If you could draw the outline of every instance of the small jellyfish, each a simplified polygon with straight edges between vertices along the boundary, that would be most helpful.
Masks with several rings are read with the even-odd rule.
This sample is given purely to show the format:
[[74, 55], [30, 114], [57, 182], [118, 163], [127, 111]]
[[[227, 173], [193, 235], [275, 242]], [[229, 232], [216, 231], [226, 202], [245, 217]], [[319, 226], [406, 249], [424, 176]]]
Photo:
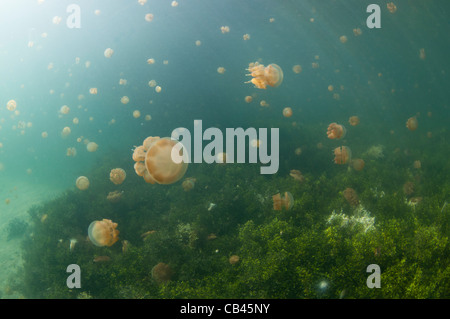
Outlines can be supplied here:
[[221, 28], [220, 28], [222, 33], [224, 34], [229, 32], [230, 30], [231, 29], [227, 26], [221, 26]]
[[286, 107], [285, 109], [284, 107], [282, 114], [283, 112], [283, 116], [288, 118], [292, 116], [293, 113], [291, 108], [290, 107]]
[[70, 110], [70, 109], [67, 105], [63, 105], [60, 109], [60, 113], [63, 114], [68, 114]]
[[412, 117], [408, 119], [406, 123], [406, 126], [409, 130], [414, 131], [416, 130], [418, 126], [418, 122], [416, 117]]
[[344, 137], [346, 133], [346, 130], [344, 126], [336, 123], [330, 123], [327, 129], [327, 137], [331, 139], [340, 139]]
[[302, 68], [301, 65], [294, 65], [292, 69], [294, 73], [298, 74], [302, 72]]
[[115, 168], [110, 171], [110, 180], [116, 185], [122, 184], [126, 177], [126, 172], [121, 168]]
[[419, 160], [415, 160], [413, 164], [413, 167], [416, 169], [420, 169], [421, 167], [421, 161]]
[[345, 146], [340, 146], [342, 147], [338, 147], [333, 151], [335, 156], [334, 161], [337, 164], [345, 164], [351, 161], [351, 149]]
[[360, 122], [360, 120], [358, 116], [351, 116], [348, 121], [351, 126], [355, 126], [359, 124]]
[[89, 187], [90, 183], [88, 178], [84, 176], [81, 176], [77, 178], [76, 183], [76, 187], [81, 190], [85, 190]]
[[153, 19], [154, 18], [153, 14], [149, 13], [145, 15], [145, 19], [147, 22], [151, 22]]
[[357, 194], [355, 190], [351, 188], [347, 188], [343, 191], [343, 195], [347, 202], [352, 206], [358, 206], [359, 202], [359, 200]]
[[98, 144], [94, 142], [89, 142], [86, 146], [87, 150], [90, 152], [95, 152], [98, 148]]
[[101, 220], [103, 221], [93, 221], [89, 226], [88, 231], [88, 235], [91, 242], [95, 245], [100, 247], [105, 246], [111, 247], [119, 238], [118, 236], [120, 232], [116, 229], [118, 225], [117, 223], [113, 223], [112, 220], [106, 219]]
[[71, 132], [71, 131], [70, 127], [64, 127], [61, 133], [61, 136], [64, 138], [68, 136]]
[[202, 44], [200, 40], [196, 40], [195, 43], [196, 46], [201, 46], [201, 44]]
[[364, 167], [365, 165], [365, 161], [362, 159], [353, 159], [351, 162], [352, 167], [357, 171], [361, 171]]
[[95, 95], [98, 93], [98, 89], [96, 88], [90, 88], [89, 90], [90, 94]]
[[124, 192], [123, 191], [119, 191], [115, 190], [117, 191], [109, 192], [107, 196], [107, 200], [111, 202], [112, 203], [116, 203], [120, 201]]
[[293, 207], [294, 203], [293, 195], [289, 192], [285, 192], [283, 197], [281, 197], [280, 193], [277, 194], [272, 196], [273, 202], [273, 209], [276, 210], [283, 210], [281, 209], [289, 210]]
[[387, 8], [390, 13], [394, 13], [398, 10], [397, 9], [396, 5], [392, 2], [388, 3], [387, 4]]
[[291, 170], [290, 172], [290, 176], [294, 178], [296, 180], [300, 182], [303, 182], [304, 181], [304, 177], [300, 171], [298, 170]]
[[160, 262], [152, 268], [151, 273], [152, 278], [156, 281], [157, 284], [162, 284], [167, 282], [170, 281], [173, 275], [173, 271], [170, 266], [164, 263]]
[[155, 59], [153, 58], [149, 58], [147, 61], [148, 64], [154, 64], [155, 63]]
[[248, 34], [244, 34], [243, 36], [243, 40], [246, 41], [250, 39], [250, 35]]
[[128, 104], [129, 103], [129, 99], [128, 96], [123, 96], [121, 99], [121, 103], [124, 104]]
[[133, 112], [133, 116], [134, 118], [138, 118], [142, 115], [141, 114], [139, 110], [134, 110]]
[[157, 83], [155, 80], [150, 80], [148, 83], [149, 87], [155, 87]]
[[217, 71], [219, 74], [224, 74], [226, 70], [224, 67], [219, 67], [218, 66]]
[[152, 119], [151, 115], [147, 114], [148, 115], [144, 115], [146, 116], [144, 117], [146, 121], [150, 121]]
[[174, 1], [171, 2], [171, 6], [173, 7], [177, 7], [178, 6], [178, 2], [174, 0]]
[[156, 86], [155, 89], [156, 92], [159, 93], [161, 92], [162, 88], [160, 86]]
[[268, 85], [272, 87], [277, 87], [282, 83], [283, 79], [283, 71], [278, 65], [274, 64], [270, 64], [266, 67], [258, 62], [253, 62], [255, 63], [250, 63], [247, 69], [250, 73], [246, 75], [254, 77], [249, 81], [244, 83], [253, 83], [256, 88], [262, 89], [266, 89]]
[[345, 44], [348, 40], [347, 36], [343, 35], [339, 38], [339, 39], [341, 43]]
[[48, 137], [48, 133], [45, 131], [41, 133], [42, 138], [47, 138]]
[[195, 178], [189, 177], [184, 180], [182, 184], [182, 188], [187, 192], [194, 188], [196, 180]]
[[107, 48], [104, 52], [104, 56], [107, 58], [111, 58], [112, 54], [113, 56], [114, 50], [110, 48]]
[[241, 258], [237, 255], [232, 255], [231, 257], [230, 255], [229, 262], [232, 266], [233, 265], [238, 263], [240, 259]]
[[247, 103], [251, 103], [253, 99], [252, 96], [246, 96], [245, 99], [246, 104]]
[[14, 111], [16, 108], [17, 104], [15, 100], [9, 100], [7, 103], [7, 104], [6, 108], [10, 111]]

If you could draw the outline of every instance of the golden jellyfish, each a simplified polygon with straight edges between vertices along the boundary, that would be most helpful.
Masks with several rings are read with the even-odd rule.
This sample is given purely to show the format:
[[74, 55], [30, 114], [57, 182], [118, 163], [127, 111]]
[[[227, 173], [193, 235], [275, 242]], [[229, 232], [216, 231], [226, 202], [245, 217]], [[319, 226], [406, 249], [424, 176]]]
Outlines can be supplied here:
[[332, 92], [334, 90], [334, 86], [333, 85], [329, 85], [328, 87], [328, 91]]
[[148, 0], [138, 0], [138, 3], [143, 6], [143, 4], [144, 6], [147, 1]]
[[155, 80], [150, 80], [148, 83], [149, 87], [155, 87], [157, 83]]
[[412, 117], [408, 119], [406, 123], [406, 126], [409, 130], [414, 131], [416, 130], [418, 126], [418, 122], [416, 117]]
[[360, 120], [358, 116], [351, 116], [348, 121], [351, 126], [355, 126], [359, 124], [360, 122]]
[[347, 36], [343, 35], [339, 38], [339, 39], [342, 44], [343, 42], [343, 44], [347, 42], [348, 40]]
[[119, 81], [119, 85], [126, 85], [127, 84], [127, 80], [126, 79], [122, 79], [122, 77]]
[[120, 201], [124, 192], [123, 191], [119, 191], [115, 190], [117, 191], [109, 192], [107, 196], [107, 200], [111, 202], [112, 203], [116, 203]]
[[343, 138], [346, 134], [346, 130], [344, 126], [336, 123], [330, 123], [327, 129], [327, 137], [331, 139], [339, 139]]
[[134, 110], [133, 112], [133, 116], [134, 118], [138, 118], [142, 115], [141, 114], [139, 110]]
[[416, 169], [420, 169], [421, 167], [421, 162], [420, 160], [416, 160], [415, 162], [414, 160], [413, 167]]
[[427, 59], [426, 58], [426, 55], [424, 47], [423, 49], [422, 47], [419, 51], [419, 58], [423, 60]]
[[105, 246], [111, 247], [119, 238], [118, 236], [120, 232], [116, 229], [118, 225], [117, 223], [113, 223], [111, 219], [104, 219], [100, 221], [94, 221], [89, 225], [88, 230], [88, 235], [91, 242], [95, 245], [100, 247]]
[[227, 26], [221, 26], [221, 28], [220, 28], [222, 33], [224, 34], [229, 32], [230, 30], [231, 29]]
[[70, 109], [67, 105], [63, 105], [60, 109], [60, 113], [63, 114], [68, 114], [70, 110]]
[[348, 163], [351, 159], [351, 149], [345, 146], [340, 146], [342, 147], [338, 147], [333, 151], [335, 156], [334, 161], [337, 164], [344, 164]]
[[232, 255], [231, 257], [230, 255], [229, 262], [232, 266], [233, 265], [238, 263], [240, 259], [241, 258], [237, 255]]
[[[170, 184], [175, 183], [183, 177], [188, 167], [188, 162], [187, 153], [183, 152], [183, 148], [180, 148], [181, 143], [168, 137], [162, 138], [150, 136], [144, 140], [143, 145], [136, 147], [132, 157], [135, 162], [137, 162], [134, 167], [137, 175], [142, 176], [147, 183]], [[176, 158], [176, 163], [172, 155], [173, 154]]]
[[355, 28], [354, 27], [353, 32], [355, 36], [359, 36], [362, 35], [362, 30], [359, 28]]
[[76, 125], [79, 124], [79, 120], [76, 116], [75, 118], [73, 118], [72, 122], [74, 122], [72, 123]]
[[122, 184], [126, 177], [126, 172], [121, 168], [115, 168], [110, 171], [110, 180], [116, 185]]
[[195, 43], [196, 46], [201, 46], [201, 41], [200, 40], [196, 40]]
[[364, 167], [365, 165], [365, 161], [362, 159], [353, 159], [351, 162], [352, 167], [357, 171], [361, 171]]
[[171, 4], [172, 7], [177, 7], [178, 6], [178, 2], [176, 1], [172, 1]]
[[10, 111], [14, 111], [16, 108], [17, 104], [15, 100], [9, 100], [7, 103], [7, 104], [6, 108]]
[[98, 148], [98, 144], [94, 142], [89, 142], [86, 147], [89, 152], [95, 152]]
[[304, 177], [300, 171], [298, 170], [291, 170], [290, 172], [290, 176], [294, 178], [296, 180], [300, 182], [303, 182], [304, 181]]
[[61, 133], [62, 138], [63, 137], [67, 137], [71, 132], [71, 131], [70, 127], [64, 127]]
[[42, 138], [47, 138], [48, 137], [48, 133], [45, 131], [41, 133]]
[[282, 83], [283, 79], [283, 71], [278, 65], [274, 64], [270, 64], [266, 67], [258, 62], [253, 62], [255, 63], [250, 63], [247, 70], [251, 73], [246, 75], [254, 77], [249, 81], [244, 83], [253, 83], [256, 88], [262, 89], [266, 89], [267, 85], [273, 87], [277, 87]]
[[160, 86], [156, 86], [155, 89], [156, 92], [159, 93], [161, 92], [162, 88]]
[[189, 191], [194, 188], [196, 180], [195, 178], [189, 177], [184, 180], [182, 184], [182, 187], [186, 192]]
[[147, 58], [147, 63], [150, 64], [154, 64], [155, 63], [155, 59], [153, 58], [149, 58], [148, 60]]
[[121, 103], [124, 104], [125, 104], [129, 103], [129, 98], [127, 96], [123, 96], [121, 99]]
[[151, 273], [152, 278], [156, 281], [157, 284], [162, 284], [167, 282], [171, 280], [173, 273], [173, 271], [170, 266], [164, 263], [160, 262], [152, 268]]
[[90, 94], [95, 95], [98, 93], [98, 89], [96, 88], [90, 88], [89, 90]]
[[290, 107], [286, 107], [285, 109], [284, 107], [282, 114], [283, 112], [283, 116], [289, 118], [287, 117], [291, 117], [293, 113], [291, 108]]
[[217, 71], [219, 74], [224, 74], [226, 70], [224, 67], [219, 67], [218, 66]]
[[294, 65], [292, 69], [294, 73], [298, 74], [302, 72], [302, 68], [301, 65]]
[[81, 176], [77, 178], [76, 183], [76, 187], [81, 190], [85, 190], [89, 187], [90, 183], [88, 178], [84, 176]]
[[296, 148], [294, 152], [297, 156], [301, 155], [302, 151], [303, 150], [299, 147], [297, 148]]
[[146, 116], [145, 114], [145, 119], [146, 121], [150, 121], [152, 119], [151, 115], [147, 114]]
[[392, 2], [388, 3], [387, 4], [387, 8], [390, 13], [395, 13], [397, 9], [396, 5]]
[[285, 192], [283, 198], [279, 193], [275, 195], [272, 196], [273, 202], [273, 209], [276, 210], [283, 210], [281, 209], [289, 210], [293, 207], [294, 203], [293, 195], [289, 192]]
[[247, 103], [251, 103], [253, 99], [252, 96], [246, 96], [245, 99], [246, 104]]
[[110, 48], [107, 48], [104, 52], [104, 56], [107, 58], [111, 58], [112, 54], [113, 56], [114, 50]]
[[415, 190], [415, 186], [413, 182], [410, 181], [406, 182], [403, 186], [403, 190], [406, 195], [411, 195]]
[[351, 188], [347, 188], [343, 191], [343, 195], [347, 202], [352, 206], [356, 206], [359, 204], [359, 200], [357, 194], [355, 190]]
[[263, 107], [269, 107], [270, 105], [270, 104], [266, 102], [268, 101], [263, 100], [261, 101], [260, 102], [260, 106]]
[[73, 147], [69, 147], [68, 149], [67, 147], [66, 156], [71, 157], [72, 157], [76, 156], [77, 152], [75, 148]]
[[243, 36], [243, 40], [246, 41], [250, 39], [250, 35], [248, 34], [244, 34]]
[[145, 19], [147, 22], [151, 22], [153, 20], [154, 16], [153, 14], [149, 13], [145, 15]]

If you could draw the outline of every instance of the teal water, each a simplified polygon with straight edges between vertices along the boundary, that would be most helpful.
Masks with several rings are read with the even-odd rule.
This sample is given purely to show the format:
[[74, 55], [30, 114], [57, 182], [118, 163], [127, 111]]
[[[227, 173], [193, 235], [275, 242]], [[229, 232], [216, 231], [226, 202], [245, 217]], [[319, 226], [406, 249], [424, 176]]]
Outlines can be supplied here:
[[[437, 231], [427, 239], [417, 239], [410, 227], [403, 235], [421, 247], [440, 247], [433, 256], [408, 258], [412, 265], [435, 267], [446, 274], [443, 285], [448, 288], [448, 266], [434, 263], [436, 259], [449, 260], [440, 248], [448, 248], [448, 210], [444, 205], [449, 199], [449, 63], [450, 41], [449, 4], [445, 1], [395, 1], [397, 11], [390, 14], [384, 1], [378, 3], [381, 9], [381, 29], [368, 29], [366, 7], [375, 1], [227, 1], [181, 0], [175, 8], [170, 1], [149, 1], [142, 6], [137, 1], [77, 1], [80, 10], [80, 28], [69, 28], [65, 22], [71, 15], [65, 11], [72, 1], [3, 0], [0, 4], [0, 217], [4, 252], [0, 261], [6, 270], [1, 276], [0, 295], [5, 298], [18, 297], [71, 298], [62, 289], [47, 295], [25, 275], [16, 277], [18, 282], [8, 284], [8, 277], [15, 272], [8, 254], [14, 250], [14, 260], [21, 261], [22, 241], [36, 241], [37, 234], [50, 240], [68, 242], [71, 233], [52, 233], [53, 229], [40, 229], [40, 218], [51, 210], [51, 203], [30, 218], [28, 208], [62, 196], [83, 216], [73, 224], [63, 224], [79, 241], [86, 236], [89, 218], [117, 218], [122, 236], [138, 249], [144, 244], [137, 233], [152, 229], [133, 229], [140, 219], [128, 225], [124, 215], [132, 211], [147, 210], [149, 201], [158, 200], [168, 204], [153, 212], [155, 221], [168, 236], [179, 237], [174, 229], [181, 225], [201, 224], [199, 232], [219, 233], [236, 246], [223, 248], [231, 253], [245, 237], [245, 224], [251, 221], [262, 227], [272, 224], [274, 216], [298, 229], [326, 228], [327, 218], [333, 210], [353, 213], [341, 193], [347, 186], [356, 189], [362, 203], [380, 223], [400, 218]], [[180, 185], [148, 185], [133, 172], [132, 150], [148, 136], [168, 136], [178, 127], [193, 129], [195, 120], [202, 120], [204, 128], [279, 128], [279, 171], [272, 176], [259, 176], [260, 164], [245, 165], [242, 172], [237, 164], [226, 165], [232, 171], [217, 171], [208, 164], [190, 164], [186, 176], [197, 177], [196, 194], [188, 198]], [[249, 197], [240, 193], [244, 184], [255, 198], [263, 197], [260, 207], [248, 206], [247, 200], [237, 207], [220, 211], [229, 223], [222, 229], [216, 224], [211, 231], [196, 209], [221, 201], [227, 202]], [[260, 90], [249, 83], [246, 68], [255, 60], [265, 65], [276, 63], [283, 69], [284, 79], [279, 87]], [[109, 170], [121, 166], [128, 175], [123, 187], [133, 200], [109, 212], [94, 194], [101, 194], [103, 200], [113, 188], [108, 180]], [[99, 297], [175, 297], [177, 293], [157, 293], [155, 283], [140, 288], [141, 294], [126, 293], [128, 288], [117, 295], [96, 286], [84, 293]], [[358, 173], [348, 165], [334, 164], [333, 149], [342, 145], [351, 147], [353, 158], [363, 158], [367, 166]], [[271, 195], [289, 190], [296, 200], [293, 211], [280, 213], [272, 210]], [[323, 297], [320, 293], [308, 295], [308, 289], [285, 295], [268, 288], [265, 294], [228, 293], [214, 297]], [[327, 126], [333, 122], [343, 124], [348, 132], [341, 141], [326, 139]], [[94, 255], [121, 254], [118, 242], [111, 250], [93, 251], [91, 247], [82, 252], [91, 263]], [[75, 189], [75, 180], [83, 174], [91, 180], [90, 196]], [[178, 268], [171, 284], [175, 286], [196, 272]], [[242, 273], [227, 274], [230, 282], [251, 269], [241, 247]], [[11, 223], [14, 219], [28, 223], [28, 230], [11, 235]], [[307, 179], [300, 186], [288, 175], [291, 169], [300, 170]], [[447, 297], [442, 291], [430, 290], [412, 297]], [[374, 189], [382, 190], [392, 201], [384, 203], [377, 202]], [[410, 117], [417, 117], [419, 127], [412, 132], [405, 127]], [[367, 295], [355, 292], [354, 297], [394, 298], [396, 294]], [[207, 282], [212, 273], [203, 268], [195, 278]], [[95, 213], [78, 205], [81, 199], [70, 195], [83, 197], [89, 207], [100, 207]], [[215, 250], [209, 242], [188, 256]], [[96, 152], [87, 152], [85, 140], [94, 141], [99, 146]], [[338, 297], [345, 287], [336, 285], [326, 297]], [[320, 278], [331, 268], [329, 260], [321, 264]], [[353, 127], [347, 122], [350, 116], [359, 116], [360, 124]], [[68, 260], [54, 257], [52, 265], [63, 267]], [[182, 261], [165, 256], [166, 262], [176, 268]], [[293, 115], [287, 119], [281, 112], [286, 107], [292, 107]], [[158, 93], [147, 83], [154, 79], [162, 90]], [[6, 108], [9, 99], [17, 102], [15, 112]], [[404, 186], [408, 182], [414, 183], [414, 193], [406, 192]], [[418, 198], [420, 203], [413, 208], [404, 203]], [[281, 271], [279, 279], [284, 283], [292, 280]], [[66, 138], [60, 135], [65, 126], [72, 130]], [[303, 205], [301, 199], [307, 193], [312, 203]], [[76, 148], [76, 156], [67, 156], [67, 148]], [[115, 51], [111, 58], [103, 54], [108, 47]], [[63, 104], [70, 108], [69, 114], [60, 114]], [[394, 267], [395, 261], [385, 259], [386, 267]], [[376, 147], [383, 152], [375, 156], [370, 147]], [[123, 96], [129, 96], [129, 104], [120, 103]], [[301, 65], [301, 73], [293, 72], [294, 65]], [[144, 18], [149, 12], [154, 16], [150, 23]], [[229, 26], [229, 33], [221, 33], [221, 26]], [[55, 16], [62, 18], [59, 24], [51, 22]], [[245, 96], [253, 96], [253, 102], [245, 103]], [[139, 221], [143, 224], [153, 219], [148, 216]], [[222, 269], [214, 263], [214, 272], [221, 273]], [[132, 114], [136, 109], [142, 114], [137, 119]], [[170, 227], [164, 228], [164, 218], [168, 218]], [[366, 251], [374, 250], [374, 238]], [[422, 167], [414, 168], [414, 161], [420, 161]], [[404, 255], [388, 256], [400, 261]], [[171, 212], [176, 218], [160, 217]], [[362, 31], [360, 35], [353, 34], [356, 27]], [[97, 88], [97, 94], [90, 94], [90, 88]], [[182, 207], [186, 208], [186, 215], [179, 215]], [[197, 297], [185, 291], [183, 297]], [[399, 289], [406, 289], [407, 283], [401, 283]], [[259, 106], [264, 99], [269, 107]], [[33, 258], [29, 253], [24, 258], [29, 261]], [[216, 70], [225, 67], [223, 75]], [[313, 269], [303, 265], [314, 276]], [[152, 57], [155, 64], [146, 63]]]

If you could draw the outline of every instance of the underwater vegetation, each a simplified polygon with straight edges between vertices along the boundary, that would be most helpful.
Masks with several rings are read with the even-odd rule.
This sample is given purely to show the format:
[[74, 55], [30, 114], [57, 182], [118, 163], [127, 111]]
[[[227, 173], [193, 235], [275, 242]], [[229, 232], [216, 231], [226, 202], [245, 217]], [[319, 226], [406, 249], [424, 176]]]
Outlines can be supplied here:
[[[448, 170], [448, 162], [444, 154], [437, 154], [429, 164], [416, 168], [397, 168], [409, 155], [385, 149], [386, 157], [375, 159], [365, 156], [366, 164], [362, 170], [331, 163], [337, 169], [326, 171], [318, 168], [292, 172], [292, 168], [308, 167], [306, 162], [300, 167], [292, 149], [282, 162], [278, 175], [259, 175], [257, 166], [245, 164], [190, 165], [183, 180], [170, 185], [147, 184], [134, 171], [131, 155], [120, 159], [107, 155], [88, 176], [92, 183], [87, 190], [72, 189], [55, 199], [30, 209], [31, 225], [23, 242], [24, 264], [11, 287], [27, 298], [448, 298], [450, 291], [449, 231], [450, 209], [445, 205], [450, 189], [447, 176], [437, 177], [433, 167], [440, 165]], [[118, 231], [111, 245], [95, 245], [88, 239], [88, 228], [91, 223], [103, 219], [112, 221]], [[366, 284], [367, 276], [366, 267], [375, 263], [381, 267], [381, 289], [369, 289]], [[65, 283], [68, 275], [66, 268], [71, 263], [81, 267], [81, 289], [68, 289]], [[110, 181], [111, 168], [122, 167], [128, 176], [119, 186]], [[290, 203], [275, 211], [273, 196], [280, 193]], [[117, 191], [121, 195], [117, 201], [108, 201], [108, 193]], [[404, 187], [406, 180], [414, 184], [412, 192]], [[185, 179], [190, 187], [182, 186]]]
[[7, 240], [10, 240], [14, 238], [20, 237], [24, 235], [28, 227], [28, 223], [25, 221], [19, 218], [14, 218], [14, 219], [10, 221], [8, 225], [6, 226]]

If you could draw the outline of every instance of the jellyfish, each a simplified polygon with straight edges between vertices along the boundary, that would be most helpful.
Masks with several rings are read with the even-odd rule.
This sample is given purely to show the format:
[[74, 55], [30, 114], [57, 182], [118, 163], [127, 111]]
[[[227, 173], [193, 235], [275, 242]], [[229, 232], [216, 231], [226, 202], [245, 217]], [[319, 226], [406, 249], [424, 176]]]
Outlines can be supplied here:
[[85, 190], [89, 187], [90, 183], [88, 178], [84, 176], [81, 176], [77, 178], [76, 183], [76, 187], [81, 190]]
[[16, 108], [17, 104], [15, 100], [10, 100], [7, 102], [7, 106], [6, 106], [9, 111], [14, 111]]
[[351, 149], [345, 146], [342, 146], [335, 149], [334, 150], [334, 156], [335, 154], [334, 162], [337, 164], [344, 164], [348, 163], [351, 159]]
[[246, 41], [250, 39], [250, 35], [248, 34], [244, 34], [243, 36], [243, 40]]
[[61, 133], [61, 136], [64, 138], [68, 136], [71, 132], [71, 131], [70, 127], [64, 127]]
[[63, 105], [60, 109], [60, 113], [64, 114], [68, 114], [70, 110], [70, 109], [67, 105]]
[[194, 188], [196, 180], [195, 178], [189, 177], [184, 180], [182, 184], [182, 187], [186, 192], [189, 191]]
[[415, 160], [413, 164], [413, 167], [416, 169], [420, 169], [421, 167], [421, 161], [419, 160]]
[[48, 137], [48, 133], [45, 131], [41, 133], [42, 138], [47, 138]]
[[352, 161], [351, 159], [351, 164], [354, 170], [355, 169], [356, 171], [360, 171], [364, 168], [365, 164], [365, 161], [362, 159], [353, 159]]
[[300, 171], [298, 170], [291, 170], [290, 172], [290, 176], [294, 178], [296, 180], [300, 182], [303, 182], [304, 181], [304, 177]]
[[103, 221], [93, 221], [89, 226], [88, 231], [88, 235], [91, 242], [95, 245], [100, 247], [105, 246], [111, 247], [119, 238], [118, 236], [120, 232], [116, 229], [118, 225], [117, 223], [113, 223], [112, 220], [106, 219], [101, 220]]
[[355, 126], [359, 124], [360, 122], [360, 120], [358, 116], [351, 116], [348, 121], [351, 126]]
[[98, 93], [98, 89], [96, 88], [90, 88], [89, 90], [90, 94], [95, 95]]
[[145, 19], [147, 22], [151, 22], [153, 19], [154, 18], [153, 14], [149, 13], [145, 15]]
[[246, 96], [245, 99], [246, 104], [247, 103], [251, 103], [253, 99], [252, 96]]
[[124, 104], [125, 104], [129, 103], [129, 98], [127, 96], [123, 96], [121, 99], [121, 103]]
[[301, 73], [302, 69], [301, 65], [294, 65], [292, 69], [294, 73], [298, 74]]
[[396, 5], [392, 2], [388, 3], [387, 4], [387, 8], [390, 13], [395, 13], [397, 9]]
[[346, 133], [346, 130], [344, 126], [336, 123], [330, 123], [327, 129], [327, 137], [331, 139], [340, 139], [344, 137]]
[[416, 117], [412, 117], [408, 119], [406, 123], [406, 127], [410, 130], [412, 131], [416, 130], [418, 126], [418, 122]]
[[339, 38], [339, 39], [342, 44], [343, 42], [343, 44], [347, 42], [348, 40], [347, 36], [343, 35]]
[[226, 70], [224, 67], [219, 67], [218, 66], [217, 71], [219, 74], [224, 74]]
[[220, 28], [222, 33], [224, 34], [229, 32], [230, 30], [231, 29], [227, 26], [221, 26], [221, 28]]
[[122, 184], [126, 177], [126, 172], [121, 168], [115, 168], [110, 171], [110, 179], [115, 185], [119, 185]]
[[154, 64], [155, 63], [155, 59], [153, 58], [149, 58], [147, 61], [148, 64]]
[[109, 192], [107, 196], [107, 200], [111, 202], [112, 203], [116, 203], [120, 201], [124, 192], [123, 191], [119, 191], [115, 190], [117, 191]]
[[155, 89], [156, 92], [159, 93], [161, 92], [162, 88], [160, 86], [156, 86]]
[[134, 118], [138, 118], [142, 115], [141, 114], [139, 110], [134, 110], [133, 112], [133, 116]]
[[114, 50], [110, 48], [107, 48], [104, 52], [104, 56], [107, 58], [111, 58], [112, 54], [113, 56]]
[[155, 87], [157, 83], [155, 80], [150, 80], [148, 83], [149, 87]]
[[170, 281], [173, 274], [173, 271], [170, 266], [164, 263], [160, 262], [152, 268], [151, 273], [152, 278], [156, 281], [157, 284], [161, 284]]
[[278, 65], [274, 64], [270, 64], [266, 67], [258, 62], [254, 62], [249, 64], [248, 71], [251, 73], [246, 75], [254, 77], [249, 81], [245, 83], [253, 83], [256, 88], [262, 89], [266, 89], [267, 85], [273, 87], [277, 87], [282, 83], [283, 79], [283, 71]]
[[177, 7], [178, 6], [178, 2], [176, 1], [172, 1], [171, 4], [172, 7]]
[[98, 144], [94, 142], [91, 142], [87, 143], [86, 147], [89, 152], [95, 152], [98, 148]]
[[281, 197], [280, 193], [277, 194], [272, 196], [273, 202], [273, 209], [276, 210], [280, 210], [284, 209], [289, 210], [293, 207], [294, 203], [293, 195], [289, 192], [285, 192], [284, 197]]
[[[168, 137], [162, 138], [149, 136], [145, 139], [142, 145], [135, 148], [132, 157], [135, 162], [137, 162], [134, 167], [138, 176], [142, 176], [147, 183], [170, 184], [175, 183], [183, 177], [187, 169], [188, 165], [187, 153], [182, 151], [184, 149], [178, 149], [180, 142], [172, 140]], [[172, 152], [181, 161], [177, 164], [173, 159]], [[174, 152], [173, 148], [176, 147]]]
[[146, 116], [144, 117], [146, 121], [150, 121], [152, 119], [151, 115], [147, 114], [148, 115], [144, 115]]
[[347, 202], [352, 206], [356, 206], [359, 204], [359, 200], [357, 194], [355, 190], [351, 188], [347, 188], [343, 191], [343, 195]]
[[283, 116], [288, 118], [291, 117], [293, 113], [291, 108], [289, 107], [287, 107], [283, 109]]
[[230, 255], [229, 262], [232, 266], [233, 265], [238, 263], [240, 259], [241, 258], [237, 255], [232, 255], [231, 257]]
[[201, 41], [200, 40], [196, 40], [195, 43], [196, 46], [201, 46]]

